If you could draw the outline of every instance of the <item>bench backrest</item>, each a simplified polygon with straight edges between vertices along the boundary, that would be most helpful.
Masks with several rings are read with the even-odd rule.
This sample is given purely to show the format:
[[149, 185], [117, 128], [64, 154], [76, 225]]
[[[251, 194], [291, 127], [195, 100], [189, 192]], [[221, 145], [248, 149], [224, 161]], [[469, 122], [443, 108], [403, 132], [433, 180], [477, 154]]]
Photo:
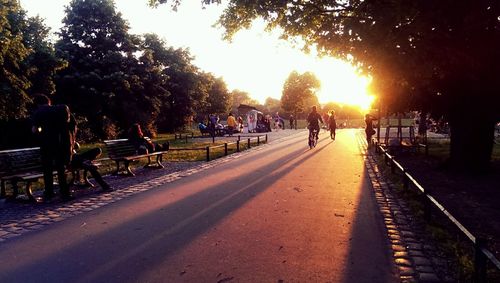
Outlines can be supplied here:
[[120, 139], [116, 140], [106, 140], [104, 141], [107, 151], [109, 157], [113, 159], [114, 158], [119, 158], [124, 157], [133, 156], [137, 154], [135, 147], [135, 146], [126, 139]]
[[11, 150], [6, 150], [0, 151], [0, 174], [4, 175], [13, 174], [23, 173], [28, 172], [38, 172], [42, 171], [41, 159], [40, 152], [40, 148], [36, 147], [37, 148], [30, 148]]

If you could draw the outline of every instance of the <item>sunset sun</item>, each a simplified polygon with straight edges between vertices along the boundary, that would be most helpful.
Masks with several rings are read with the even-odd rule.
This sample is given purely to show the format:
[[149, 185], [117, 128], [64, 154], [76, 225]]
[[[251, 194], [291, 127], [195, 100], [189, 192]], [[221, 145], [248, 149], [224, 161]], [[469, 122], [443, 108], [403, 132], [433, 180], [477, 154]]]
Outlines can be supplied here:
[[375, 99], [374, 95], [369, 93], [368, 88], [371, 81], [369, 77], [361, 75], [348, 63], [330, 58], [324, 58], [322, 59], [318, 59], [312, 71], [321, 83], [321, 88], [318, 93], [318, 98], [321, 104], [322, 103], [334, 102], [342, 105], [348, 105], [358, 107], [364, 111], [368, 110]]

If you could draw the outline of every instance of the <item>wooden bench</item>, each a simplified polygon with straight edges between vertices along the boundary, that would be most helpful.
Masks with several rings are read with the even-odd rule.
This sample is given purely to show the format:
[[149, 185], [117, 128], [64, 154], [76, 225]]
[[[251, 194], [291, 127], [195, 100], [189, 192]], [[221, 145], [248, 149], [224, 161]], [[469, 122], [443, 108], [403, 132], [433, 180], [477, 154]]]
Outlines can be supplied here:
[[[151, 168], [149, 167], [159, 168], [163, 168], [162, 162], [163, 156], [167, 151], [161, 151], [153, 152], [145, 154], [138, 154], [135, 146], [126, 139], [118, 139], [116, 140], [106, 140], [104, 141], [108, 155], [111, 160], [115, 161], [116, 165], [116, 170], [114, 174], [120, 174], [120, 163], [123, 163], [126, 171], [126, 175], [131, 176], [135, 175], [132, 171], [130, 167], [130, 162], [136, 160], [144, 158], [148, 158], [148, 163], [144, 167]], [[152, 165], [151, 157], [156, 157], [155, 165]]]
[[18, 182], [25, 182], [26, 186], [25, 193], [30, 200], [34, 200], [31, 190], [31, 184], [43, 176], [41, 163], [40, 148], [36, 147], [37, 148], [28, 148], [12, 150], [6, 150], [0, 151], [0, 176], [1, 186], [0, 197], [5, 198], [6, 196], [6, 183], [10, 182], [12, 186], [14, 199], [19, 193]]
[[[25, 193], [28, 198], [33, 201], [36, 200], [32, 194], [32, 183], [43, 177], [43, 170], [41, 162], [40, 147], [35, 147], [33, 148], [28, 148], [0, 151], [0, 179], [1, 185], [0, 194], [0, 198], [4, 198], [7, 197], [6, 187], [9, 182], [12, 186], [12, 197], [15, 198], [19, 195], [19, 188], [18, 183], [23, 182], [26, 184], [25, 189]], [[68, 168], [67, 173], [72, 173], [72, 179], [69, 185], [75, 184], [76, 176], [80, 176], [79, 170], [84, 170], [84, 174], [83, 175], [86, 185], [91, 185], [87, 178], [87, 173], [83, 168]], [[57, 175], [56, 170], [52, 174]]]

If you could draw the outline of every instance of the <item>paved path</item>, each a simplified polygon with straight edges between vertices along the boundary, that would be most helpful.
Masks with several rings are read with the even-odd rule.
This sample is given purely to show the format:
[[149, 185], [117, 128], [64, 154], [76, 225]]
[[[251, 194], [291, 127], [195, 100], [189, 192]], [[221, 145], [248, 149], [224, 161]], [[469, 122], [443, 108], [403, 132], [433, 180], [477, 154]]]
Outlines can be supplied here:
[[342, 130], [337, 136], [337, 141], [332, 142], [323, 134], [317, 148], [311, 150], [307, 149], [305, 131], [262, 147], [194, 167], [187, 171], [157, 176], [138, 184], [131, 184], [111, 193], [97, 195], [30, 215], [37, 219], [31, 222], [29, 217], [16, 222], [2, 224], [3, 241], [0, 245], [0, 282], [395, 282], [394, 269], [383, 219], [377, 207], [374, 195], [364, 164], [361, 130]]

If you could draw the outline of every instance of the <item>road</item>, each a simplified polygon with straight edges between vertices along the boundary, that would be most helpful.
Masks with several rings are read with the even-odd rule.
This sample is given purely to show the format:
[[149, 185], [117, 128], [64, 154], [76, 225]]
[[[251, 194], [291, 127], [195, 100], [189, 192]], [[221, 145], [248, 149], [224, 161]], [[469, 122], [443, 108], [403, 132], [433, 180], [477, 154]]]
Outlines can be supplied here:
[[395, 282], [386, 232], [364, 166], [363, 155], [359, 146], [362, 130], [345, 130], [338, 131], [337, 141], [331, 141], [326, 133], [321, 133], [319, 145], [311, 151], [307, 146], [307, 133], [303, 131], [289, 137], [255, 149], [180, 179], [84, 213], [79, 214], [36, 231], [0, 243], [0, 282]]

